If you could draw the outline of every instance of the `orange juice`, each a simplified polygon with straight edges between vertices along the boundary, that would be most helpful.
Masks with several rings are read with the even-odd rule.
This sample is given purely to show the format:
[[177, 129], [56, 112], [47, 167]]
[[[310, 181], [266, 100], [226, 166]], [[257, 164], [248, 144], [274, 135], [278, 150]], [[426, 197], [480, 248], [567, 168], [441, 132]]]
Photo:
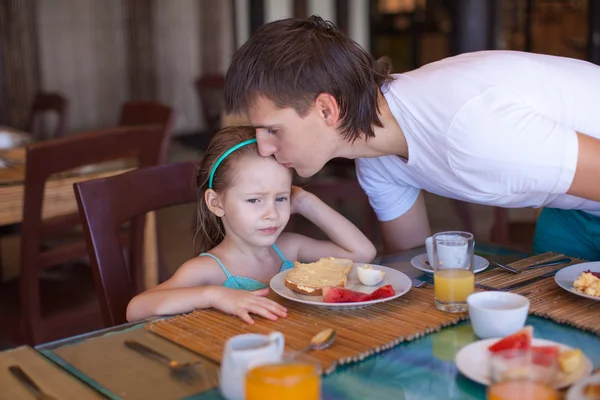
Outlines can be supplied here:
[[558, 393], [552, 388], [540, 382], [524, 380], [513, 380], [511, 381], [505, 381], [493, 384], [488, 390], [487, 399], [490, 400], [558, 400]]
[[290, 363], [288, 364], [278, 364], [258, 366], [250, 370], [246, 376], [246, 400], [320, 400], [320, 377], [315, 365], [296, 363]]
[[434, 288], [436, 300], [445, 303], [462, 303], [466, 302], [467, 297], [474, 292], [474, 275], [472, 271], [461, 269], [444, 269], [435, 271], [434, 276]]

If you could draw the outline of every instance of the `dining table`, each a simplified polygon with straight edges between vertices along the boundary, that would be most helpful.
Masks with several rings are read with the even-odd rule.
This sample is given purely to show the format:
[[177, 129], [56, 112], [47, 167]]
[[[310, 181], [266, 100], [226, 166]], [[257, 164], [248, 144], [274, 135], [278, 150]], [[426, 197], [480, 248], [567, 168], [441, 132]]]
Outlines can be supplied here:
[[[208, 357], [209, 346], [194, 352], [147, 329], [148, 325], [164, 319], [155, 318], [118, 326], [37, 346], [32, 350], [43, 360], [64, 375], [73, 376], [73, 385], [85, 384], [89, 391], [89, 399], [99, 394], [108, 399], [174, 399], [197, 400], [222, 399], [219, 389], [219, 363]], [[371, 355], [339, 366], [332, 372], [322, 376], [322, 400], [348, 399], [353, 400], [380, 399], [443, 400], [451, 399], [472, 400], [486, 398], [486, 386], [471, 380], [460, 373], [454, 360], [457, 352], [465, 346], [478, 340], [467, 317], [459, 321], [397, 343]], [[525, 323], [534, 327], [535, 337], [550, 340], [582, 350], [596, 369], [600, 366], [600, 336], [596, 333], [539, 316], [530, 315]], [[202, 369], [198, 382], [183, 384], [166, 371], [165, 366], [155, 360], [140, 355], [124, 346], [126, 340], [137, 340], [182, 362], [201, 361]], [[427, 279], [424, 273], [412, 265], [411, 259], [426, 252], [424, 246], [379, 257], [373, 262], [400, 271], [413, 279]], [[532, 256], [527, 252], [493, 244], [477, 243], [476, 254], [490, 261], [489, 271], [498, 269], [492, 262], [510, 263]], [[16, 360], [14, 353], [24, 349], [16, 348], [0, 352], [0, 368], [6, 364], [7, 357]], [[9, 379], [0, 369], [0, 388], [19, 386], [18, 382]], [[48, 376], [35, 377], [50, 390], [54, 379]], [[431, 289], [413, 288], [409, 290], [426, 292]], [[68, 385], [61, 385], [64, 391]], [[54, 390], [58, 400], [58, 390]], [[27, 368], [25, 360], [22, 367]]]
[[[77, 212], [78, 208], [73, 188], [74, 183], [89, 180], [102, 178], [128, 171], [133, 167], [126, 161], [116, 160], [118, 161], [86, 166], [52, 176], [46, 183], [42, 213], [42, 218], [46, 219]], [[25, 183], [26, 145], [30, 140], [19, 141], [17, 146], [0, 150], [0, 227], [21, 223], [23, 219], [23, 200]], [[149, 288], [156, 286], [158, 279], [157, 239], [155, 214], [151, 212], [147, 216], [144, 235], [144, 287]], [[14, 135], [27, 137], [25, 133], [13, 130], [7, 131]], [[15, 271], [13, 274], [4, 273], [2, 278], [7, 279], [19, 272]]]

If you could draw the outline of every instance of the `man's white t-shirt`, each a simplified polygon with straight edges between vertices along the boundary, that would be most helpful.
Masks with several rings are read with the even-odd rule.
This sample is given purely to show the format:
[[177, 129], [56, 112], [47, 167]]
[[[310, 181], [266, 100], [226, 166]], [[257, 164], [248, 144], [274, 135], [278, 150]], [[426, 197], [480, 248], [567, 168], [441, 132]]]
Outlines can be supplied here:
[[474, 203], [504, 207], [547, 207], [583, 210], [600, 217], [600, 203], [565, 194], [573, 181], [578, 155], [577, 131], [600, 139], [600, 67], [581, 60], [513, 51], [484, 51], [464, 54], [432, 63], [413, 71], [397, 75], [383, 91], [391, 111], [405, 135], [408, 147], [408, 161], [395, 156], [356, 159], [356, 166], [359, 182], [369, 197], [370, 203], [381, 221], [393, 220], [407, 212], [415, 202], [420, 189], [442, 196]]

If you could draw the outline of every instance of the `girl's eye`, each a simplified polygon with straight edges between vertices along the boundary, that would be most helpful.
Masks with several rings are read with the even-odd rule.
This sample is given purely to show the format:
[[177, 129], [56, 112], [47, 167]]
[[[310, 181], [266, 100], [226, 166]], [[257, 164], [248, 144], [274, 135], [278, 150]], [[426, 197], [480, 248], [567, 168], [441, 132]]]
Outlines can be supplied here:
[[286, 197], [279, 197], [275, 200], [278, 202], [284, 202], [288, 200], [288, 198]]
[[273, 129], [267, 129], [267, 133], [270, 134], [274, 135], [275, 134], [277, 133], [277, 130]]
[[248, 199], [247, 202], [254, 204], [258, 202], [260, 200], [256, 199]]

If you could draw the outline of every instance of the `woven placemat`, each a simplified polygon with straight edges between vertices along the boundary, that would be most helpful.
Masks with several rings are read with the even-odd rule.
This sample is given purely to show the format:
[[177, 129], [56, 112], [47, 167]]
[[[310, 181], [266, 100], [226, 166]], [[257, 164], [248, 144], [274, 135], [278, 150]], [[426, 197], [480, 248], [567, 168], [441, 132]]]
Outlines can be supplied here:
[[[329, 349], [310, 354], [321, 361], [325, 373], [332, 373], [337, 366], [361, 360], [371, 355], [419, 337], [468, 318], [467, 314], [451, 314], [438, 311], [434, 306], [434, 294], [432, 284], [418, 288], [413, 288], [406, 295], [394, 300], [355, 310], [329, 310], [290, 301], [272, 293], [268, 296], [288, 308], [288, 317], [277, 321], [270, 321], [257, 317], [255, 325], [248, 325], [238, 318], [213, 309], [199, 310], [183, 315], [156, 321], [146, 325], [147, 329], [188, 349], [220, 363], [225, 343], [228, 338], [243, 333], [267, 333], [278, 330], [284, 334], [287, 348], [297, 350], [305, 347], [313, 335], [326, 328], [335, 328], [338, 334], [335, 344]], [[549, 277], [512, 291], [528, 297], [531, 302], [530, 313], [598, 334], [600, 330], [597, 321], [600, 314], [600, 303], [574, 295], [562, 289]], [[477, 275], [477, 282], [501, 289], [510, 285], [585, 261], [573, 257], [570, 263], [551, 267], [546, 267], [514, 274], [499, 268], [492, 268]], [[559, 259], [565, 256], [557, 253], [546, 253], [510, 264], [513, 268], [520, 269], [537, 263]]]
[[147, 329], [184, 347], [220, 363], [225, 343], [232, 336], [247, 333], [257, 333], [266, 334], [272, 331], [280, 331], [285, 335], [286, 348], [298, 350], [307, 346], [313, 335], [326, 328], [335, 328], [338, 335], [333, 346], [328, 349], [311, 353], [312, 356], [320, 361], [325, 374], [331, 373], [337, 366], [361, 360], [371, 355], [395, 346], [403, 341], [409, 341], [465, 319], [467, 314], [450, 314], [436, 310], [434, 304], [434, 293], [431, 289], [413, 288], [406, 295], [390, 301], [355, 310], [331, 310], [294, 302], [280, 297], [273, 293], [268, 296], [288, 308], [288, 318], [271, 321], [257, 317], [254, 325], [249, 325], [238, 318], [212, 309], [200, 310], [187, 314], [153, 322], [146, 325]]
[[[530, 300], [530, 314], [550, 319], [556, 322], [568, 325], [600, 335], [600, 325], [599, 321], [600, 311], [600, 301], [596, 301], [576, 295], [565, 290], [559, 286], [551, 276], [511, 291], [527, 296]], [[568, 263], [526, 271], [516, 274], [497, 268], [477, 274], [477, 283], [481, 283], [498, 288], [503, 288], [516, 283], [542, 275], [551, 271], [557, 271], [570, 265], [578, 264], [587, 261], [570, 256], [572, 260]], [[528, 266], [543, 262], [552, 261], [566, 256], [559, 253], [545, 253], [540, 255], [509, 264], [513, 268], [521, 270]]]

